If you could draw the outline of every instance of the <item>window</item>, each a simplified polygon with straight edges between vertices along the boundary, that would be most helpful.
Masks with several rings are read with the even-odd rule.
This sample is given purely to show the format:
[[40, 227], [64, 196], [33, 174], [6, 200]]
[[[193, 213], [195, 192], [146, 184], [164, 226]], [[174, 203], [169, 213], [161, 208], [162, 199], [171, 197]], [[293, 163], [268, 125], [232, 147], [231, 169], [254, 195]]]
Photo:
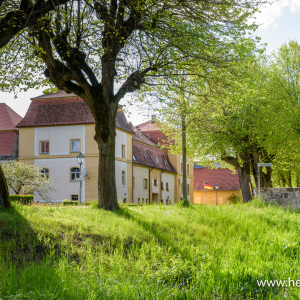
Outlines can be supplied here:
[[155, 165], [155, 162], [152, 156], [150, 157], [154, 165]]
[[148, 204], [148, 198], [146, 198], [146, 203], [144, 204]]
[[132, 185], [134, 189], [135, 187], [135, 177], [133, 177], [133, 180]]
[[148, 161], [145, 155], [143, 155], [145, 160], [146, 160], [147, 163]]
[[140, 204], [140, 198], [138, 198], [138, 204]]
[[166, 161], [167, 160], [163, 159], [164, 165], [167, 165]]
[[161, 182], [161, 190], [163, 190], [164, 189], [163, 184], [163, 182]]
[[183, 171], [183, 163], [181, 163], [181, 174]]
[[144, 198], [142, 198], [142, 200], [141, 204], [144, 204]]
[[79, 168], [72, 168], [71, 171], [71, 181], [76, 181], [80, 176], [80, 172]]
[[146, 189], [147, 189], [147, 179], [144, 179], [143, 182], [143, 188]]
[[134, 155], [133, 156], [133, 160], [136, 161], [136, 159]]
[[187, 164], [187, 174], [189, 174], [189, 164]]
[[168, 181], [166, 184], [166, 190], [169, 191]]
[[49, 141], [40, 141], [40, 153], [43, 154], [49, 153]]
[[41, 171], [42, 175], [42, 177], [46, 177], [49, 178], [49, 169], [45, 168], [44, 167]]
[[124, 186], [126, 182], [125, 177], [125, 171], [122, 171], [122, 183]]
[[125, 158], [125, 145], [122, 145], [122, 149], [121, 147], [122, 153], [122, 157]]
[[156, 157], [157, 164], [159, 164], [158, 158]]
[[180, 186], [180, 179], [178, 179], [178, 186]]
[[157, 179], [154, 179], [154, 186], [157, 186]]
[[187, 184], [187, 195], [191, 194], [189, 192], [189, 184]]
[[71, 153], [79, 153], [80, 151], [80, 140], [71, 140]]
[[71, 195], [71, 201], [78, 201], [78, 195]]

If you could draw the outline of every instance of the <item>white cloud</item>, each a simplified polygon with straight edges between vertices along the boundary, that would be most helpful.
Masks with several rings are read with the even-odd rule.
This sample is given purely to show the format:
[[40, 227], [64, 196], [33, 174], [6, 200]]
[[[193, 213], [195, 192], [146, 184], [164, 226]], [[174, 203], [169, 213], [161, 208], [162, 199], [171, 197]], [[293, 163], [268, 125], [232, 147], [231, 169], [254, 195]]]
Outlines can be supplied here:
[[300, 8], [300, 0], [280, 0], [270, 4], [266, 5], [260, 9], [261, 12], [255, 15], [256, 19], [256, 23], [260, 25], [259, 28], [262, 29], [266, 29], [270, 26], [274, 27], [278, 27], [278, 23], [276, 21], [281, 15], [283, 11], [285, 8], [289, 8], [289, 10], [291, 14], [295, 14]]

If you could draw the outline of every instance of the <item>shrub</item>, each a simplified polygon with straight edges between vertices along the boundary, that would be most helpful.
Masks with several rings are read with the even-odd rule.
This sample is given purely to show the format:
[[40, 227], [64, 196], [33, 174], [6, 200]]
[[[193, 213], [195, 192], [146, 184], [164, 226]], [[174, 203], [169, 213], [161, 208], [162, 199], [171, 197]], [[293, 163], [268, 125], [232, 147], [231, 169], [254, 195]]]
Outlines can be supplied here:
[[77, 201], [73, 201], [63, 200], [62, 205], [65, 206], [71, 205], [76, 206], [80, 205], [79, 204], [79, 202]]
[[230, 204], [235, 204], [242, 203], [242, 201], [238, 194], [233, 193], [227, 198]]
[[15, 201], [23, 205], [27, 205], [29, 204], [30, 206], [33, 201], [34, 197], [33, 195], [10, 195], [9, 198], [10, 196], [10, 201]]
[[184, 199], [181, 200], [177, 205], [177, 206], [182, 207], [189, 207], [190, 205], [190, 204], [189, 200], [184, 198]]
[[97, 200], [93, 200], [91, 201], [87, 201], [83, 202], [83, 205], [90, 206], [90, 205], [94, 205], [94, 203], [97, 203], [98, 204]]

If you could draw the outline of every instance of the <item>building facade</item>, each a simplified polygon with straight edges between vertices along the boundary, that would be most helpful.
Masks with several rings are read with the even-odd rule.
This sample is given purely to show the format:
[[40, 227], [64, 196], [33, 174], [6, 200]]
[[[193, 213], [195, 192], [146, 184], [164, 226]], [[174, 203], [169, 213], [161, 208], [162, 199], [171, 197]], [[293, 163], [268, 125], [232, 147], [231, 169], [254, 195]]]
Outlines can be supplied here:
[[[20, 132], [20, 148], [19, 161], [30, 164], [34, 164], [42, 168], [45, 176], [49, 176], [54, 182], [55, 190], [50, 197], [59, 203], [65, 199], [74, 200], [79, 200], [79, 177], [80, 171], [76, 156], [81, 152], [86, 157], [81, 170], [85, 169], [82, 186], [82, 202], [98, 199], [98, 163], [99, 157], [98, 146], [94, 139], [94, 120], [88, 107], [84, 101], [74, 94], [70, 94], [60, 91], [53, 94], [43, 95], [32, 99], [31, 104], [24, 118], [18, 125]], [[148, 136], [139, 130], [134, 130], [132, 124], [128, 123], [125, 116], [120, 107], [117, 112], [116, 123], [115, 168], [117, 193], [118, 201], [122, 202], [146, 204], [153, 203], [173, 204], [179, 201], [182, 196], [180, 181], [181, 175], [180, 168], [181, 155], [170, 154]], [[193, 197], [192, 189], [192, 174], [189, 174], [188, 182], [190, 191], [189, 196], [191, 202]], [[37, 194], [34, 201], [43, 201]], [[190, 162], [188, 169], [193, 170]]]
[[22, 120], [22, 117], [20, 116], [8, 106], [4, 103], [0, 103], [0, 164], [9, 161], [17, 159], [19, 154], [19, 130], [16, 125]]

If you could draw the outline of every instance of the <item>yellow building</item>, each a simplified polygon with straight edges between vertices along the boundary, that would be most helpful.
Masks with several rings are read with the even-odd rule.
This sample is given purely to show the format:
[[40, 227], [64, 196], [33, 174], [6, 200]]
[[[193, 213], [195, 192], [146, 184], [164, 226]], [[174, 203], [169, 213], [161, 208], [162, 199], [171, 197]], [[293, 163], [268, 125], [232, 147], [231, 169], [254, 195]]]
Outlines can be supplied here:
[[[231, 194], [239, 195], [241, 197], [238, 175], [233, 173], [230, 169], [220, 169], [222, 168], [214, 169], [204, 168], [196, 164], [194, 166], [194, 204], [217, 205], [223, 205], [229, 203], [228, 198]], [[204, 188], [205, 183], [212, 186], [213, 189]], [[218, 190], [215, 189], [216, 184], [219, 186]]]
[[[74, 94], [67, 94], [62, 91], [33, 98], [30, 106], [23, 120], [18, 124], [20, 140], [19, 144], [19, 161], [30, 164], [34, 164], [44, 169], [43, 173], [51, 178], [54, 182], [56, 191], [52, 192], [51, 197], [59, 203], [65, 199], [72, 200], [79, 200], [79, 184], [80, 171], [76, 156], [81, 152], [86, 157], [82, 168], [85, 174], [82, 186], [82, 202], [98, 199], [98, 163], [99, 157], [98, 146], [94, 139], [94, 120], [88, 107], [84, 101]], [[153, 139], [137, 130], [135, 132], [133, 126], [127, 121], [123, 112], [119, 109], [117, 113], [116, 122], [115, 164], [117, 195], [119, 202], [138, 203], [155, 203], [172, 204], [179, 201], [182, 196], [181, 177], [180, 167], [181, 157], [177, 155], [168, 154], [167, 150], [162, 150]], [[193, 191], [192, 164], [188, 163], [188, 168], [191, 173], [188, 178], [189, 190]], [[34, 201], [43, 201], [37, 194]], [[189, 197], [192, 202], [193, 195], [191, 191]]]

